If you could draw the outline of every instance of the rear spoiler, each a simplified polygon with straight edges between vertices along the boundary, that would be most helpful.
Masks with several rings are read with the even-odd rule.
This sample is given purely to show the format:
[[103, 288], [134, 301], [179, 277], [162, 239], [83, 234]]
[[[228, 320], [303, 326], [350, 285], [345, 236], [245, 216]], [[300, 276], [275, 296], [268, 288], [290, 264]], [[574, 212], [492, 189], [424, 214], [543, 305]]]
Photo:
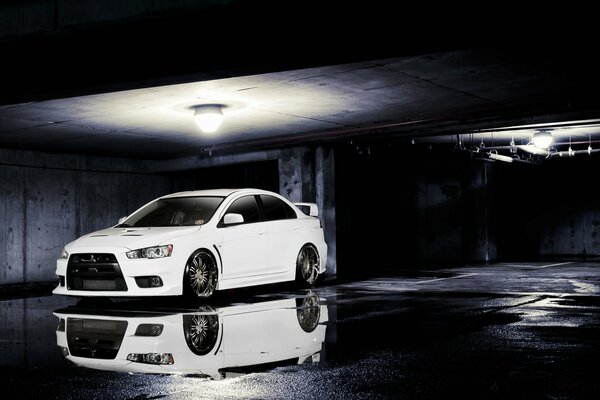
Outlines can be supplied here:
[[309, 215], [313, 217], [318, 217], [319, 213], [318, 210], [318, 206], [314, 203], [307, 203], [302, 202], [298, 203], [294, 203], [295, 206], [299, 207], [302, 211], [306, 213], [304, 209], [309, 208], [308, 216]]

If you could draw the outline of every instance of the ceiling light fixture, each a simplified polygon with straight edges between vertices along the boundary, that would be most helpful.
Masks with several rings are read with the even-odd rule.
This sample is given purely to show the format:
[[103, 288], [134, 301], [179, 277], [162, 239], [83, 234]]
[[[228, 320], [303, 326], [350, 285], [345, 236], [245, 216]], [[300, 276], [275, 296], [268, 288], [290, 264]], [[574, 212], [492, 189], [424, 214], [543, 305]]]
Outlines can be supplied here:
[[533, 136], [532, 138], [532, 142], [535, 147], [542, 149], [547, 149], [552, 145], [553, 141], [553, 137], [550, 131], [536, 131]]
[[215, 133], [222, 123], [224, 118], [222, 110], [223, 106], [218, 104], [206, 104], [204, 105], [199, 105], [194, 107], [194, 119], [196, 123], [201, 130], [206, 133]]

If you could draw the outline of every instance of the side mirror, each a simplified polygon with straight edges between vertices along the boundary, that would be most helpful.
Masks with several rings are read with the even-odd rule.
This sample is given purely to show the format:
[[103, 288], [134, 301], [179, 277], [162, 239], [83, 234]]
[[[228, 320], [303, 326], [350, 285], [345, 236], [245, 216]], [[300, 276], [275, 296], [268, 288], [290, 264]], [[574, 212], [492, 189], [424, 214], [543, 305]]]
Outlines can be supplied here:
[[125, 217], [121, 217], [118, 221], [118, 225], [122, 224], [125, 220], [126, 220], [127, 216], [123, 216]]
[[233, 213], [227, 213], [229, 214], [225, 214], [223, 221], [224, 226], [225, 225], [229, 225], [240, 224], [244, 222], [244, 218], [241, 214]]

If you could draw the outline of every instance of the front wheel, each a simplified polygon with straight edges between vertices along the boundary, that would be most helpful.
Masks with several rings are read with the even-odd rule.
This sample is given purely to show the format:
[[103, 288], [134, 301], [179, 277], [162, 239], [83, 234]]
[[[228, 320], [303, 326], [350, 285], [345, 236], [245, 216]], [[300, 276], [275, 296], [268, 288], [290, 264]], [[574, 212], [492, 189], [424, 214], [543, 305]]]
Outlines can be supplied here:
[[213, 256], [208, 251], [200, 249], [194, 252], [188, 261], [184, 278], [184, 286], [187, 292], [188, 293], [194, 296], [203, 298], [210, 297], [216, 289], [218, 277], [218, 271], [216, 262]]
[[297, 280], [309, 285], [313, 286], [319, 277], [320, 265], [320, 260], [319, 253], [313, 244], [306, 244], [301, 249], [298, 255], [296, 265], [296, 278]]
[[209, 307], [204, 307], [204, 309], [200, 309], [198, 313], [191, 315], [183, 315], [184, 336], [189, 349], [195, 354], [201, 356], [208, 354], [214, 348], [218, 338], [219, 330], [218, 315]]

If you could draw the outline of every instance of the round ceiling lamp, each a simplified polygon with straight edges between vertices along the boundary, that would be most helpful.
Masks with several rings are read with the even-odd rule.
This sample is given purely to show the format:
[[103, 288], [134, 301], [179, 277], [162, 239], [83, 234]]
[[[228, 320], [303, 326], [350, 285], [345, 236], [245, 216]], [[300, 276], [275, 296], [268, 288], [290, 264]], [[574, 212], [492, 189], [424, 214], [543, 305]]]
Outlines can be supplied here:
[[550, 131], [536, 131], [533, 136], [532, 138], [532, 142], [534, 146], [539, 148], [542, 149], [547, 149], [552, 145], [553, 141], [553, 137]]
[[223, 106], [218, 104], [206, 104], [204, 105], [199, 105], [194, 107], [194, 118], [195, 122], [201, 130], [205, 133], [215, 133], [222, 123], [224, 118], [223, 112], [222, 110]]

